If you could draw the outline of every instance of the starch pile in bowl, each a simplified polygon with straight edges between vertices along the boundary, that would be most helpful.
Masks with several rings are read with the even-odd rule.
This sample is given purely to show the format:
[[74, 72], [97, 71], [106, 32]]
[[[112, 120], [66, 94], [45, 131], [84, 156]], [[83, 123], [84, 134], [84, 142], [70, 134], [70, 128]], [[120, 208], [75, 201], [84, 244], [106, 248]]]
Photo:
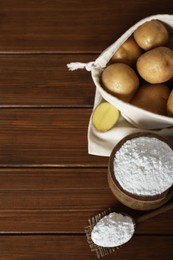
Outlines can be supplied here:
[[173, 183], [173, 151], [169, 145], [162, 141], [154, 137], [141, 136], [126, 141], [116, 153], [114, 159], [114, 171], [115, 177], [122, 188], [126, 191], [132, 194], [142, 196], [153, 196], [158, 195], [162, 193], [171, 187]]

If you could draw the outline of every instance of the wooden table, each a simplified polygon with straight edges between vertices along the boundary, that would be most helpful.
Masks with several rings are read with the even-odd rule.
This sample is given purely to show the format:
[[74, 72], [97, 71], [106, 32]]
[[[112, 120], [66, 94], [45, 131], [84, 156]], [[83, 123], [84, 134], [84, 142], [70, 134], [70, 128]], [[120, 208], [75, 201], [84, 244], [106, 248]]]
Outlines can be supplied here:
[[[172, 0], [146, 0], [137, 1], [129, 0], [46, 0], [0, 0], [0, 234], [0, 260], [7, 260], [29, 259], [36, 260], [61, 260], [96, 259], [95, 255], [91, 252], [87, 243], [84, 231], [88, 218], [110, 207], [119, 209], [123, 207], [114, 197], [107, 184], [107, 168], [108, 158], [87, 155], [87, 131], [89, 118], [92, 110], [95, 91], [95, 87], [88, 72], [83, 69], [72, 73], [67, 70], [66, 64], [72, 61], [78, 61], [87, 62], [92, 61], [108, 46], [137, 21], [147, 16], [160, 13], [164, 14], [173, 12]], [[136, 233], [131, 241], [105, 259], [163, 259], [167, 260], [173, 258], [173, 210], [145, 222], [137, 227]], [[126, 212], [133, 212], [126, 208]]]

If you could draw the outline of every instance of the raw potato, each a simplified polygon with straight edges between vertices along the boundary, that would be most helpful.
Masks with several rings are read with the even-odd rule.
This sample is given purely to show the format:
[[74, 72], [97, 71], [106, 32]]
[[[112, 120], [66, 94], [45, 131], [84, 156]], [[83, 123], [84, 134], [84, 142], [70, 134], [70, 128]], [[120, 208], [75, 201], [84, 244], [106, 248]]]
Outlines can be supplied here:
[[139, 80], [137, 75], [133, 69], [128, 65], [121, 63], [116, 63], [108, 66], [103, 72], [101, 76], [101, 80], [104, 88], [113, 95], [126, 102], [129, 102], [135, 93], [139, 85]]
[[92, 120], [92, 122], [95, 128], [99, 131], [105, 132], [109, 130], [115, 125], [118, 120], [119, 116], [119, 111], [111, 104], [107, 102], [104, 102], [97, 106], [93, 113]]
[[167, 81], [172, 78], [173, 74], [173, 51], [170, 49], [166, 47], [158, 47], [146, 52], [139, 57], [137, 61], [137, 70], [141, 77], [148, 82], [153, 84], [162, 83], [166, 82]]
[[142, 50], [133, 38], [132, 37], [128, 39], [121, 45], [121, 46], [114, 54], [112, 57], [111, 61], [113, 62], [124, 63], [132, 66], [135, 65], [136, 62], [138, 58], [142, 53]]
[[172, 90], [169, 96], [167, 103], [167, 110], [168, 116], [173, 117], [173, 90]]
[[156, 47], [165, 45], [168, 41], [169, 37], [169, 34], [166, 28], [163, 24], [163, 23], [157, 20], [153, 20], [146, 22], [140, 26], [134, 31], [133, 35], [136, 41], [141, 48], [145, 50], [149, 50]]
[[[148, 85], [141, 86], [136, 94], [130, 103], [145, 110], [161, 115], [167, 115], [167, 102], [170, 92], [170, 91], [167, 85], [165, 84], [156, 84], [154, 85], [150, 84], [146, 84]], [[173, 99], [173, 94], [172, 97]]]

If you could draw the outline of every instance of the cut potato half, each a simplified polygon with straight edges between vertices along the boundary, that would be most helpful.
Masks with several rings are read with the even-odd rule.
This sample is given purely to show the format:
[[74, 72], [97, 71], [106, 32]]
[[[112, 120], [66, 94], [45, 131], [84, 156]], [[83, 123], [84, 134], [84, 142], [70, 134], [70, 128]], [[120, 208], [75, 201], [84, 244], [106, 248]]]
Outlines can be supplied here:
[[118, 120], [120, 115], [119, 111], [118, 109], [108, 102], [104, 102], [100, 104], [96, 107], [96, 108], [93, 113], [92, 120], [92, 122], [94, 126], [98, 131], [105, 132], [109, 130], [115, 125]]

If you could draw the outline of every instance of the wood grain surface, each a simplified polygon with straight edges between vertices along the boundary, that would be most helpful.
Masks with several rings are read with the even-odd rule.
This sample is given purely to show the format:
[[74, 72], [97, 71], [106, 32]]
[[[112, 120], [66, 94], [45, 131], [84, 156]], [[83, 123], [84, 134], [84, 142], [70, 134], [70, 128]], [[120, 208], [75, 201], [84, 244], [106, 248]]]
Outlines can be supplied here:
[[95, 88], [92, 82], [92, 80], [88, 72], [84, 70], [74, 72], [70, 74], [67, 68], [67, 64], [73, 61], [89, 62], [93, 60], [98, 56], [94, 55], [71, 55], [73, 54], [65, 55], [29, 55], [4, 55], [0, 54], [0, 107], [77, 107], [92, 107], [94, 98]]
[[[19, 259], [45, 259], [43, 260], [52, 259], [61, 259], [65, 260], [68, 259], [72, 260], [77, 259], [77, 260], [86, 259], [92, 260], [97, 258], [93, 253], [88, 250], [88, 246], [86, 242], [85, 236], [73, 235], [64, 235], [60, 236], [54, 235], [37, 235], [33, 236], [27, 235], [17, 236], [19, 235], [7, 236], [1, 236], [0, 241], [0, 247], [2, 259], [18, 260]], [[105, 259], [113, 260], [114, 259], [122, 260], [143, 259], [163, 259], [162, 257], [163, 255], [165, 259], [172, 260], [172, 254], [169, 247], [172, 247], [172, 236], [144, 236], [134, 236], [132, 240], [119, 249], [118, 249], [111, 255], [105, 257]], [[145, 250], [140, 250], [145, 247]]]
[[[78, 0], [0, 0], [0, 150], [0, 260], [85, 260], [96, 259], [95, 255], [88, 246], [84, 230], [88, 223], [89, 218], [110, 207], [118, 211], [124, 211], [136, 218], [144, 213], [129, 209], [116, 200], [108, 185], [107, 176], [108, 157], [93, 156], [88, 154], [87, 131], [94, 101], [95, 89], [90, 73], [84, 70], [80, 70], [73, 72], [68, 71], [67, 64], [74, 61], [87, 62], [95, 60], [102, 51], [116, 40], [131, 26], [144, 17], [155, 14], [171, 14], [173, 10], [173, 5], [171, 1], [147, 0], [136, 1], [132, 0], [90, 0], [86, 1]], [[138, 225], [134, 236], [131, 241], [104, 259], [130, 260], [135, 259], [144, 260], [163, 259], [168, 260], [173, 258], [173, 210]]]
[[139, 1], [129, 0], [90, 0], [86, 1], [78, 0], [53, 0], [49, 1], [39, 0], [36, 1], [32, 0], [27, 1], [19, 0], [14, 1], [10, 0], [1, 0], [0, 5], [1, 29], [1, 35], [0, 52], [35, 52], [40, 53], [44, 52], [69, 53], [83, 53], [100, 52], [120, 36], [122, 33], [139, 20], [147, 16], [160, 13], [172, 13], [172, 2], [169, 0], [162, 1], [154, 0], [143, 0]]

